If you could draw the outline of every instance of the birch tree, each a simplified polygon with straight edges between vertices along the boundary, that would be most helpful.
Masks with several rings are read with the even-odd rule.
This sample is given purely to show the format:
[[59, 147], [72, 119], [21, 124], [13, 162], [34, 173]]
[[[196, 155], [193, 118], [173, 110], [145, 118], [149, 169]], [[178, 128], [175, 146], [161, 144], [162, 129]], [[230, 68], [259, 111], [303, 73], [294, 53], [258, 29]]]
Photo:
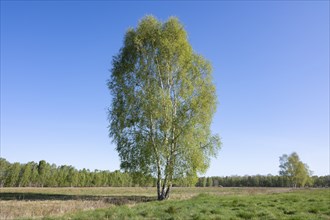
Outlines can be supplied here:
[[289, 155], [283, 154], [280, 158], [280, 169], [279, 174], [283, 176], [287, 176], [289, 179], [293, 187], [304, 187], [307, 182], [308, 184], [311, 180], [310, 176], [312, 172], [309, 169], [308, 165], [302, 162], [296, 152], [291, 153], [293, 154]]
[[157, 180], [157, 194], [159, 201], [169, 198], [170, 190], [174, 179], [183, 178], [196, 180], [197, 174], [205, 173], [210, 163], [210, 157], [216, 156], [221, 144], [219, 136], [211, 134], [210, 126], [217, 105], [216, 89], [212, 79], [212, 69], [210, 63], [200, 55], [194, 52], [188, 41], [186, 31], [178, 19], [173, 17], [163, 23], [151, 16], [147, 16], [140, 21], [137, 28], [129, 28], [124, 38], [124, 45], [113, 59], [111, 74], [108, 84], [112, 97], [112, 102], [109, 111], [109, 134], [116, 146], [121, 162], [121, 169], [130, 172], [139, 172], [149, 175], [153, 175]]

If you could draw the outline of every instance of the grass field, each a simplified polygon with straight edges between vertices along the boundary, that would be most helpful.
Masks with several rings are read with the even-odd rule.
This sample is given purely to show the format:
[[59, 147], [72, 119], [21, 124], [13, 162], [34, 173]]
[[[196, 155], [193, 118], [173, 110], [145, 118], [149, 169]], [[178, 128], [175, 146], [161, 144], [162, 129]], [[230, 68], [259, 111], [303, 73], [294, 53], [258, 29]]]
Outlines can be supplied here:
[[278, 188], [173, 188], [170, 200], [161, 202], [154, 201], [156, 188], [0, 188], [0, 219], [29, 219], [34, 218], [57, 219], [330, 219], [330, 189], [300, 189]]

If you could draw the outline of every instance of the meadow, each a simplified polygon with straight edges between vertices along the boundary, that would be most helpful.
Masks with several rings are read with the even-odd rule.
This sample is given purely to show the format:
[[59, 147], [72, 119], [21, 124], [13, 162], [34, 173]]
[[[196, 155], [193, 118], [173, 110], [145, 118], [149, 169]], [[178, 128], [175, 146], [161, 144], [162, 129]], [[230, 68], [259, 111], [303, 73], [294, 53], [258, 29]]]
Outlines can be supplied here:
[[236, 188], [218, 187], [183, 187], [173, 188], [170, 199], [162, 202], [155, 201], [155, 195], [156, 189], [151, 187], [109, 187], [69, 188], [0, 188], [0, 219], [115, 219], [330, 219], [330, 189], [320, 189], [308, 188], [304, 189], [280, 188], [246, 188], [240, 187]]

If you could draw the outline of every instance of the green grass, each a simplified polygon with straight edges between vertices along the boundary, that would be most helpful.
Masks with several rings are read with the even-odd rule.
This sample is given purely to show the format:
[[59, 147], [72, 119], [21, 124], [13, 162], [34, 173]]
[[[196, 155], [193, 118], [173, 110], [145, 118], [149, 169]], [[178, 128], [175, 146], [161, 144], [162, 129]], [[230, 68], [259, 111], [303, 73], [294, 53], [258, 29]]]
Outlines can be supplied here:
[[243, 192], [236, 194], [227, 193], [222, 194], [210, 193], [203, 193], [188, 199], [176, 199], [160, 202], [156, 201], [145, 203], [141, 203], [134, 205], [128, 205], [116, 206], [105, 209], [99, 209], [91, 211], [84, 211], [65, 215], [55, 219], [293, 219], [330, 219], [330, 189], [304, 189], [294, 190], [290, 192], [258, 193], [246, 193], [244, 190], [236, 192]]

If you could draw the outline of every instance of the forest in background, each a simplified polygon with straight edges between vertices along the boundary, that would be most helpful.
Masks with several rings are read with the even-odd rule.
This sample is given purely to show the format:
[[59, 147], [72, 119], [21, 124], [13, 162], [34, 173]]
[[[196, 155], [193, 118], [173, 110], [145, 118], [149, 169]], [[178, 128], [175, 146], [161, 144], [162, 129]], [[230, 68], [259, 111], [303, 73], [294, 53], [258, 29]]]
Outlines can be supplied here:
[[[156, 179], [151, 176], [146, 176], [139, 173], [128, 173], [117, 170], [112, 172], [101, 170], [97, 170], [91, 171], [87, 169], [78, 170], [72, 166], [66, 165], [57, 166], [57, 165], [48, 163], [42, 159], [39, 163], [34, 162], [30, 162], [23, 164], [17, 162], [11, 163], [4, 158], [0, 158], [0, 187], [152, 187], [156, 186]], [[285, 175], [267, 175], [240, 176], [212, 177], [197, 177], [194, 181], [183, 179], [178, 179], [174, 181], [173, 186], [178, 187], [190, 187], [194, 186], [199, 187], [292, 187], [291, 178]], [[309, 187], [330, 187], [330, 175], [325, 176], [312, 176], [306, 185]]]

